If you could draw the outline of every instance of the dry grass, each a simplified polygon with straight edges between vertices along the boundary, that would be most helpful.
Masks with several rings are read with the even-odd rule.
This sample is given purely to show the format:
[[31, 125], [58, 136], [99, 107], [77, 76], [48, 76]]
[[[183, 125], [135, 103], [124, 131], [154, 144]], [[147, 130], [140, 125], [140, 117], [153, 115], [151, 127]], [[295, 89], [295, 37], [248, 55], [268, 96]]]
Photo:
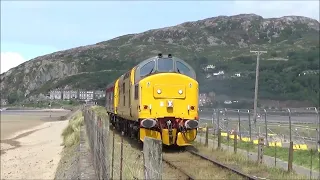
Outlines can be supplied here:
[[109, 119], [108, 118], [108, 115], [106, 110], [105, 107], [99, 106], [92, 106], [90, 109], [94, 111], [96, 115], [100, 117], [105, 120]]
[[63, 145], [67, 147], [70, 147], [74, 145], [79, 143], [80, 139], [80, 129], [84, 122], [84, 118], [81, 111], [77, 111], [71, 118], [69, 121], [68, 125], [63, 131], [61, 135], [62, 135], [63, 139]]
[[256, 163], [252, 161], [248, 161], [247, 158], [242, 156], [238, 154], [229, 153], [225, 151], [216, 150], [209, 148], [205, 147], [202, 145], [198, 143], [194, 143], [194, 145], [199, 151], [201, 153], [209, 157], [210, 157], [214, 158], [223, 163], [227, 164], [253, 176], [255, 176], [270, 179], [307, 179], [309, 178], [293, 173], [288, 173], [282, 169], [274, 168], [267, 167], [266, 165], [261, 165]]
[[[140, 179], [144, 179], [144, 174], [143, 159], [142, 150], [140, 146], [134, 141], [126, 137], [123, 137], [123, 145], [122, 178], [125, 179], [133, 179], [137, 178]], [[120, 175], [120, 170], [121, 148], [121, 136], [119, 132], [110, 128], [109, 135], [109, 143], [107, 148], [109, 147], [108, 151], [109, 153], [109, 161], [110, 170], [113, 171], [113, 179], [119, 179]], [[104, 107], [98, 106], [92, 106], [90, 109], [99, 117], [103, 120], [103, 123], [107, 123], [109, 118], [106, 111]], [[112, 138], [114, 134], [114, 158], [112, 155]], [[112, 158], [114, 159], [113, 167], [111, 167]], [[110, 174], [111, 176], [111, 171]]]
[[[124, 137], [123, 143], [123, 147], [122, 176], [123, 179], [133, 179], [137, 178], [140, 179], [144, 179], [143, 154], [142, 156], [141, 150], [135, 143], [128, 139]], [[117, 179], [120, 177], [120, 173], [121, 143], [121, 135], [116, 132], [113, 134], [115, 135], [114, 142], [114, 155], [113, 159], [114, 161], [113, 168], [109, 168], [113, 170], [113, 179]], [[112, 131], [110, 131], [110, 145], [109, 147], [113, 147], [112, 146]], [[109, 162], [111, 167], [112, 149], [113, 148], [111, 148], [109, 152], [110, 152], [110, 158]]]

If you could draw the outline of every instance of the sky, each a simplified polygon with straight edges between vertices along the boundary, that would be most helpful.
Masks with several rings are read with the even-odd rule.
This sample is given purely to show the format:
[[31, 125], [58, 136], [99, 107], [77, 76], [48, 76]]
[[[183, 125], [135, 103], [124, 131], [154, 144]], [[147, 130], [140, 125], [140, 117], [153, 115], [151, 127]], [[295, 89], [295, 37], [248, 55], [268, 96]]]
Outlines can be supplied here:
[[264, 18], [277, 17], [292, 15], [304, 16], [319, 20], [319, 3], [317, 0], [309, 1], [274, 1], [260, 0], [248, 1], [153, 1], [56, 1], [8, 1], [1, 0], [1, 73], [2, 73], [26, 61], [36, 57], [58, 51], [80, 46], [92, 44], [114, 38], [122, 35], [142, 32], [153, 29], [176, 25], [188, 21], [193, 21], [221, 15], [234, 15], [244, 13], [254, 13], [263, 16]]

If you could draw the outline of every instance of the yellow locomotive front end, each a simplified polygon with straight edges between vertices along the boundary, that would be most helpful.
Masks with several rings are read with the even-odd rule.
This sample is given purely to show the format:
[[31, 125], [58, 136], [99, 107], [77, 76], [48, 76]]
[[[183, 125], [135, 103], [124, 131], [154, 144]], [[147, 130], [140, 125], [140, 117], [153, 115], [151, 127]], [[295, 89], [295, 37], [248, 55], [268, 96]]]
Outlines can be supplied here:
[[143, 141], [145, 136], [147, 136], [162, 140], [163, 144], [168, 145], [188, 146], [196, 138], [198, 123], [198, 83], [196, 80], [195, 72], [187, 63], [180, 59], [170, 56], [165, 58], [159, 55], [158, 58], [147, 61], [143, 64], [136, 71], [138, 82], [135, 86], [136, 96], [137, 102], [138, 118], [140, 122], [139, 136], [141, 141]]

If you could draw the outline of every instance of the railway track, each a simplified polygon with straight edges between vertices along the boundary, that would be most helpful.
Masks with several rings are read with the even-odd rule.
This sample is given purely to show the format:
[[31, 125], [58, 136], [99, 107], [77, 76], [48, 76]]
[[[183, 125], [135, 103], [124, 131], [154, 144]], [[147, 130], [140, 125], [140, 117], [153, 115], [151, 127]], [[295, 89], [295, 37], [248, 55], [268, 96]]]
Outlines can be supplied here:
[[258, 180], [258, 178], [248, 175], [231, 167], [230, 167], [219, 162], [197, 153], [197, 152], [188, 149], [184, 151], [177, 153], [163, 153], [163, 161], [167, 164], [172, 168], [180, 172], [179, 173], [184, 175], [185, 179], [193, 180], [200, 179], [239, 179]]
[[214, 160], [203, 155], [197, 153], [191, 150], [187, 150], [188, 152], [205, 160], [209, 161], [213, 164], [218, 166], [224, 169], [227, 169], [233, 172], [234, 173], [235, 173], [244, 178], [250, 180], [257, 180], [259, 179], [253, 176], [251, 176], [240, 171], [231, 167], [221, 163], [216, 160]]
[[186, 180], [195, 180], [195, 177], [194, 177], [190, 174], [182, 169], [176, 166], [172, 163], [171, 164], [170, 160], [168, 160], [164, 158], [163, 157], [163, 161], [169, 165], [170, 167], [175, 169], [181, 172], [181, 174], [182, 174], [184, 175]]

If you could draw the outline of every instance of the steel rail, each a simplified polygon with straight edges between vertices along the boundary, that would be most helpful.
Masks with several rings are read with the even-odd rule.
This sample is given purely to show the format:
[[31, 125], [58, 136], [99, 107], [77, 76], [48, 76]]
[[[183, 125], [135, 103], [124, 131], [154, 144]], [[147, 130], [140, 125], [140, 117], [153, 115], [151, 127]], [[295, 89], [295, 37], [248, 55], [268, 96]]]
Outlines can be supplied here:
[[222, 163], [207, 157], [203, 155], [197, 153], [191, 150], [187, 150], [187, 152], [188, 152], [205, 160], [209, 161], [218, 166], [222, 168], [227, 169], [245, 178], [249, 180], [257, 180], [261, 178], [257, 178], [244, 173], [231, 167], [224, 164], [222, 164]]
[[164, 158], [163, 157], [163, 161], [169, 165], [170, 166], [174, 168], [175, 169], [176, 169], [186, 176], [187, 176], [187, 180], [196, 180], [196, 178], [195, 178], [191, 175], [180, 168], [176, 166], [169, 161]]

